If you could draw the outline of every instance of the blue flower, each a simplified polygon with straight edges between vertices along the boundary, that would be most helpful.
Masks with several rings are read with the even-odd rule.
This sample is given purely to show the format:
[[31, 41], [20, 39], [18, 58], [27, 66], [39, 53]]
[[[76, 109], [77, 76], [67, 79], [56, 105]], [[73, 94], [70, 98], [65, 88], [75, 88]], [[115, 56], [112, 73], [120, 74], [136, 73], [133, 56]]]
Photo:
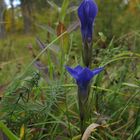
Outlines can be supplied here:
[[104, 69], [103, 67], [97, 68], [93, 70], [90, 70], [90, 69], [86, 67], [84, 68], [79, 65], [77, 67], [73, 68], [71, 68], [67, 66], [66, 67], [67, 70], [74, 79], [75, 79], [78, 86], [79, 91], [82, 97], [83, 95], [83, 98], [86, 98], [88, 96], [89, 88], [90, 83], [93, 77], [98, 74]]
[[78, 15], [81, 22], [81, 29], [83, 41], [86, 41], [91, 42], [92, 40], [93, 24], [93, 23], [98, 11], [98, 8], [96, 4], [93, 0], [83, 0], [81, 4], [78, 9]]

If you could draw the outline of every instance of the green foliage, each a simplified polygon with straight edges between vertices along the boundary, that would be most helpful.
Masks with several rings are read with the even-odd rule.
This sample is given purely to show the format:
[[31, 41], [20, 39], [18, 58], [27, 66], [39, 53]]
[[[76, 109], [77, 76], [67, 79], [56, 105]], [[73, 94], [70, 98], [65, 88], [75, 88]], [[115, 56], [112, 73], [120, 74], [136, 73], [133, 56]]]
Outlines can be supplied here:
[[63, 22], [65, 18], [66, 14], [66, 11], [70, 2], [69, 0], [64, 0], [62, 6], [60, 16], [61, 21]]
[[[0, 125], [0, 128], [7, 136], [12, 135], [12, 136], [27, 140], [53, 140], [57, 139], [68, 140], [70, 139], [77, 140], [81, 138], [80, 131], [79, 115], [77, 99], [77, 91], [75, 83], [65, 70], [64, 65], [70, 65], [75, 66], [82, 63], [81, 54], [81, 40], [80, 31], [76, 30], [77, 24], [74, 22], [76, 18], [76, 8], [80, 1], [57, 1], [39, 1], [33, 3], [35, 6], [33, 10], [34, 20], [34, 34], [26, 35], [21, 35], [22, 28], [20, 24], [16, 33], [9, 35], [7, 39], [0, 41], [0, 115], [0, 119], [7, 127]], [[94, 42], [92, 56], [92, 68], [100, 66], [104, 66], [105, 68], [104, 72], [100, 75], [94, 78], [91, 90], [89, 109], [91, 107], [90, 115], [87, 117], [91, 118], [85, 123], [88, 126], [93, 123], [99, 124], [103, 127], [92, 132], [89, 139], [94, 140], [96, 139], [101, 140], [138, 140], [140, 136], [140, 94], [139, 96], [140, 88], [140, 67], [139, 63], [140, 57], [140, 39], [139, 22], [137, 18], [139, 11], [139, 3], [131, 2], [127, 4], [122, 3], [122, 1], [105, 1], [97, 0], [99, 7], [99, 13], [95, 22]], [[38, 60], [39, 60], [48, 67], [49, 70], [46, 76], [41, 70], [40, 72], [32, 65]], [[56, 32], [57, 25], [59, 21], [63, 21], [63, 25], [65, 25], [66, 30], [58, 36]], [[67, 34], [68, 36], [68, 42], [69, 46], [68, 51], [61, 52], [65, 46], [62, 38]], [[28, 48], [32, 46], [35, 56], [31, 56]], [[42, 43], [47, 48], [40, 50], [37, 45]], [[36, 44], [35, 39], [36, 35], [43, 41]], [[7, 31], [9, 34], [11, 26], [7, 25]], [[20, 21], [21, 24], [21, 16], [15, 21]], [[17, 16], [20, 9], [16, 9]], [[5, 90], [1, 89], [5, 86]]]
[[18, 140], [18, 137], [13, 134], [4, 124], [3, 122], [0, 122], [0, 131], [1, 129], [4, 133], [9, 139], [10, 140]]

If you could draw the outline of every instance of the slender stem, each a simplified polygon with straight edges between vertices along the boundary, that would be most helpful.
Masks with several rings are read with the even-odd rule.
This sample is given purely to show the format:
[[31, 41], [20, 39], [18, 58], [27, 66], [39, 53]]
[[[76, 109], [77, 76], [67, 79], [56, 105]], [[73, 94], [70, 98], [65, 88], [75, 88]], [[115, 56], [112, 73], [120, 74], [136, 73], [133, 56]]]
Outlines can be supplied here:
[[85, 102], [87, 101], [83, 101], [82, 93], [79, 87], [78, 88], [78, 102], [79, 108], [80, 122], [80, 128], [82, 136], [85, 130]]
[[79, 108], [80, 120], [80, 124], [81, 134], [83, 135], [84, 132], [86, 128], [86, 120], [90, 119], [89, 118], [88, 114], [89, 116], [89, 110], [90, 110], [88, 106], [89, 99], [89, 95], [91, 86], [90, 83], [86, 86], [88, 87], [82, 88], [79, 86], [78, 87], [78, 100]]
[[83, 48], [82, 46], [83, 52], [82, 50], [83, 63], [86, 67], [90, 67], [92, 62], [92, 47], [93, 43], [91, 42], [83, 41]]
[[85, 117], [84, 116], [84, 111], [83, 107], [84, 107], [81, 101], [80, 102], [80, 97], [78, 103], [79, 101], [79, 107], [80, 121], [80, 126], [81, 134], [83, 135], [85, 129], [84, 126]]

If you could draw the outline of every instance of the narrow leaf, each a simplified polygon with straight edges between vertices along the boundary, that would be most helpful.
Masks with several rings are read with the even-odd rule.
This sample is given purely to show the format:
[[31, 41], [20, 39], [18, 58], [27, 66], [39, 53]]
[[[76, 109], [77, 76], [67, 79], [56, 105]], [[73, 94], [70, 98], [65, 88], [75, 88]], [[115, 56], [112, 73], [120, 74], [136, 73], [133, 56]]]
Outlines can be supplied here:
[[5, 135], [10, 139], [8, 140], [19, 140], [19, 138], [11, 132], [7, 126], [2, 122], [0, 120], [0, 130], [2, 130]]

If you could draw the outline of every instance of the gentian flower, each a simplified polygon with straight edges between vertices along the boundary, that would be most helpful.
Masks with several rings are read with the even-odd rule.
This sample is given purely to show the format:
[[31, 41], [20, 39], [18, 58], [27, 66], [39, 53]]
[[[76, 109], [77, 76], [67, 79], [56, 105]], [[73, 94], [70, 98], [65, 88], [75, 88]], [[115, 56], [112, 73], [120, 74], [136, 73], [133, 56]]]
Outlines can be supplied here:
[[89, 88], [92, 78], [96, 75], [100, 73], [103, 69], [103, 67], [94, 69], [95, 70], [90, 70], [90, 69], [86, 67], [84, 68], [79, 65], [77, 67], [73, 68], [71, 68], [67, 66], [66, 67], [67, 70], [74, 79], [75, 79], [78, 86], [78, 93], [81, 97], [84, 103], [86, 101], [88, 97], [89, 91], [90, 88]]
[[96, 4], [93, 0], [83, 0], [81, 4], [78, 9], [78, 14], [81, 24], [81, 30], [83, 41], [86, 41], [91, 42], [92, 40], [93, 25], [95, 17], [96, 17], [98, 10], [98, 8]]

